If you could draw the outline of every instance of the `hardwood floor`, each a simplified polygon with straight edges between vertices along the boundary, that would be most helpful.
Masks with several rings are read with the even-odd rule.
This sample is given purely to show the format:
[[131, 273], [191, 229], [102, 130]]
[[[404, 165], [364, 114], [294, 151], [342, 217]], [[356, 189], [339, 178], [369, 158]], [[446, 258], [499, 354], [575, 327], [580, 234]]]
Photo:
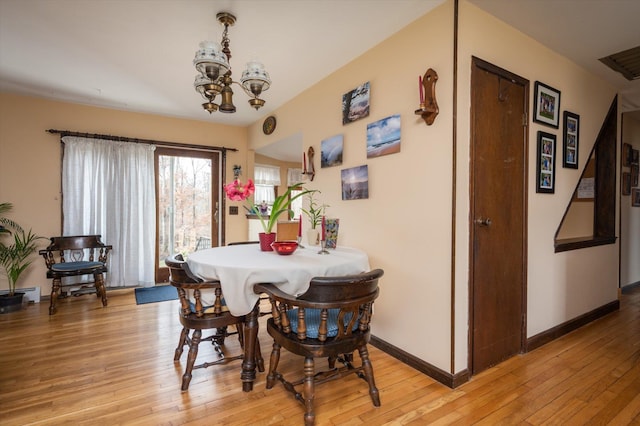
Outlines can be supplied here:
[[[90, 295], [60, 300], [57, 315], [49, 316], [47, 302], [29, 306], [21, 311], [0, 316], [0, 425], [183, 425], [302, 425], [302, 406], [278, 385], [269, 391], [265, 389], [265, 373], [259, 373], [252, 393], [244, 393], [241, 389], [239, 362], [196, 370], [188, 392], [180, 392], [181, 376], [186, 354], [178, 365], [173, 363], [173, 355], [180, 330], [174, 301], [136, 306], [133, 289], [109, 291], [109, 306], [103, 309], [98, 299]], [[527, 354], [515, 357], [474, 377], [467, 383], [455, 389], [450, 389], [373, 347], [370, 351], [382, 403], [378, 409], [372, 406], [365, 383], [354, 376], [320, 386], [316, 393], [317, 425], [384, 425], [429, 424], [534, 425], [547, 424], [570, 425], [640, 425], [640, 288], [631, 293], [622, 296], [620, 310]], [[284, 352], [280, 364], [284, 372], [302, 369], [302, 360]], [[260, 333], [261, 346], [267, 365], [271, 344], [263, 326]], [[211, 345], [202, 344], [201, 355], [211, 353]], [[228, 344], [230, 351], [238, 347], [233, 338]]]

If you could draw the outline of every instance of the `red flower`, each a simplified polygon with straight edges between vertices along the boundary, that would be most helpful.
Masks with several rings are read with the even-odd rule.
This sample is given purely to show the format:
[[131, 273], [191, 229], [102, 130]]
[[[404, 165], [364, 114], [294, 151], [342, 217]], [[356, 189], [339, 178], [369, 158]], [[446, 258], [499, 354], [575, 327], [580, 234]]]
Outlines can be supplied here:
[[224, 185], [224, 190], [228, 198], [233, 201], [244, 201], [254, 193], [255, 187], [253, 182], [250, 178], [247, 182], [246, 185], [242, 185], [242, 183], [239, 179], [235, 179], [233, 182], [226, 185]]

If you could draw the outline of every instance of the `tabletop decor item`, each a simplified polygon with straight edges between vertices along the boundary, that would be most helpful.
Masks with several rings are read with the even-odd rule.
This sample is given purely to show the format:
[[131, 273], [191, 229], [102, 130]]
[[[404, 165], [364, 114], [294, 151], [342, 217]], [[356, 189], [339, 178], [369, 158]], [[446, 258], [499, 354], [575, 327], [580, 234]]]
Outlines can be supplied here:
[[280, 255], [290, 255], [294, 253], [298, 247], [298, 243], [294, 241], [277, 241], [270, 244], [275, 252]]
[[297, 242], [299, 248], [306, 248], [301, 244], [302, 238], [302, 215], [299, 216], [298, 225], [298, 229], [296, 242]]
[[339, 226], [339, 219], [335, 218], [332, 219], [327, 217], [325, 226], [326, 228], [325, 235], [326, 247], [335, 249], [337, 245], [338, 232]]
[[[301, 188], [304, 184], [298, 183], [289, 187], [286, 192], [275, 198], [271, 206], [271, 213], [268, 215], [257, 214], [264, 232], [259, 234], [260, 245], [261, 251], [273, 251], [271, 245], [276, 239], [276, 233], [272, 231], [277, 223], [280, 214], [291, 212], [290, 205], [294, 200], [316, 190], [304, 190], [291, 197], [292, 190]], [[239, 179], [235, 179], [232, 183], [224, 185], [224, 190], [228, 198], [233, 201], [243, 201], [248, 199], [255, 191], [255, 185], [250, 178], [244, 186]], [[249, 212], [260, 212], [259, 207], [255, 204], [250, 204], [250, 206], [244, 208]]]
[[322, 216], [321, 223], [321, 233], [320, 242], [321, 248], [319, 252], [318, 250], [318, 254], [329, 254], [329, 251], [326, 250], [326, 221], [325, 216]]
[[329, 205], [322, 203], [321, 205], [315, 197], [316, 193], [320, 193], [320, 191], [316, 191], [308, 193], [306, 197], [307, 200], [308, 208], [302, 208], [302, 212], [308, 217], [310, 224], [310, 228], [307, 232], [308, 243], [311, 245], [318, 245], [320, 240], [319, 237], [319, 226], [321, 222], [322, 215], [325, 214], [326, 209]]

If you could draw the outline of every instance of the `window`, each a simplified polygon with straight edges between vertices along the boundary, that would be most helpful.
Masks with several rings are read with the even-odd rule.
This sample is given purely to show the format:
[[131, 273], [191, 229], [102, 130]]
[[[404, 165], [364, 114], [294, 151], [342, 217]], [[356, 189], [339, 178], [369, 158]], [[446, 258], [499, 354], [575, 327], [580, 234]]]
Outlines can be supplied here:
[[276, 186], [281, 185], [280, 174], [280, 168], [273, 166], [256, 164], [254, 168], [254, 182], [255, 186], [254, 203], [259, 205], [264, 201], [269, 207], [269, 212], [276, 195]]

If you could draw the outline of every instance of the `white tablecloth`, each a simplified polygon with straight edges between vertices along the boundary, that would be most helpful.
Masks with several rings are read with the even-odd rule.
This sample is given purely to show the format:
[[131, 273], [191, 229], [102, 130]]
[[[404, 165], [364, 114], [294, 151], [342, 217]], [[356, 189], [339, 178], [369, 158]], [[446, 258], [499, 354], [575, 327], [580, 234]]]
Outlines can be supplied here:
[[[318, 276], [336, 276], [362, 273], [370, 270], [368, 258], [365, 252], [354, 248], [342, 247], [328, 250], [330, 254], [318, 254], [319, 247], [307, 246], [303, 249], [299, 248], [291, 255], [283, 256], [273, 252], [261, 252], [258, 244], [249, 244], [218, 247], [202, 250], [189, 254], [187, 262], [193, 272], [204, 279], [219, 279], [226, 303], [231, 313], [238, 316], [248, 314], [253, 308], [259, 296], [253, 292], [253, 285], [260, 283], [272, 283], [278, 285], [281, 290], [293, 295], [300, 295], [308, 289], [311, 278]], [[203, 295], [203, 303], [213, 302]]]

